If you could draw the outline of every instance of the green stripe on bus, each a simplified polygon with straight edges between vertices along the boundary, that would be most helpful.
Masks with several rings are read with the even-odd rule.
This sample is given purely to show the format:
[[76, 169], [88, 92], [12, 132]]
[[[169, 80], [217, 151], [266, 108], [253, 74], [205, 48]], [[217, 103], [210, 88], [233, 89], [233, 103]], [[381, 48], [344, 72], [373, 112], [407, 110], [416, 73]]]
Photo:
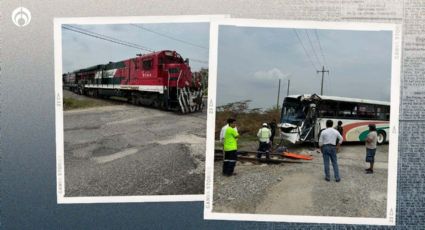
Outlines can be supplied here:
[[[365, 141], [366, 138], [369, 132], [369, 130], [367, 130], [363, 132], [359, 135], [359, 140], [361, 141]], [[390, 127], [388, 126], [386, 127], [381, 127], [377, 128], [377, 131], [387, 129]]]

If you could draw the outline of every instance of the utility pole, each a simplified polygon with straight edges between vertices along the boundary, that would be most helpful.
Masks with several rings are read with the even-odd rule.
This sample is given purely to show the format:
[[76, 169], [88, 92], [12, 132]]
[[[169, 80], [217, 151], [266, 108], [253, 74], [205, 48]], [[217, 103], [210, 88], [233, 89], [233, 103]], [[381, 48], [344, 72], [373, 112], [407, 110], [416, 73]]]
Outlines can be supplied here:
[[287, 96], [289, 96], [290, 80], [291, 79], [288, 79], [287, 92]]
[[324, 66], [322, 66], [322, 70], [321, 71], [317, 71], [317, 73], [321, 73], [320, 72], [322, 73], [321, 88], [321, 95], [323, 95], [323, 88], [324, 78], [324, 74], [326, 71], [329, 75], [329, 70], [325, 70]]
[[277, 104], [276, 108], [279, 109], [279, 103], [280, 95], [280, 91], [281, 79], [279, 79], [278, 95], [277, 98]]

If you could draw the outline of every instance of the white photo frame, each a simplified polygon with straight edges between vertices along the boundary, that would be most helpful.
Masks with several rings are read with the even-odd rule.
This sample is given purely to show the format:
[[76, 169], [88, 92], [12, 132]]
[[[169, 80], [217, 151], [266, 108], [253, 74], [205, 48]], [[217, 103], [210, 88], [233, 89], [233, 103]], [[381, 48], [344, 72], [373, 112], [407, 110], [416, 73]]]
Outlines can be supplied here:
[[[141, 196], [137, 195], [133, 196], [98, 196], [76, 197], [65, 197], [65, 188], [66, 184], [65, 180], [64, 159], [64, 133], [62, 99], [63, 97], [62, 82], [61, 77], [63, 72], [62, 68], [62, 36], [61, 27], [65, 24], [90, 25], [119, 24], [142, 23], [146, 24], [165, 23], [199, 23], [203, 22], [208, 23], [216, 19], [229, 17], [225, 15], [183, 15], [179, 16], [146, 16], [140, 17], [136, 16], [132, 17], [86, 17], [64, 18], [54, 18], [54, 58], [55, 74], [55, 114], [56, 136], [56, 148], [57, 198], [57, 203], [61, 204], [72, 203], [109, 203], [152, 202], [171, 202], [194, 201], [203, 201], [204, 194], [194, 195], [153, 195]], [[210, 39], [212, 38], [210, 34]]]
[[[401, 45], [402, 28], [400, 24], [370, 23], [344, 22], [291, 21], [275, 20], [235, 19], [218, 19], [210, 24], [210, 35], [213, 37], [210, 41], [209, 74], [210, 72], [208, 95], [207, 142], [206, 164], [205, 187], [204, 219], [225, 220], [254, 221], [285, 222], [314, 223], [352, 224], [373, 225], [395, 225], [397, 189], [397, 170], [398, 148], [399, 109], [400, 99]], [[253, 27], [268, 28], [321, 29], [344, 30], [373, 31], [383, 30], [392, 32], [391, 84], [390, 139], [388, 164], [387, 205], [385, 218], [349, 217], [286, 215], [252, 214], [213, 212], [214, 162], [214, 143], [217, 85], [218, 39], [220, 26]]]

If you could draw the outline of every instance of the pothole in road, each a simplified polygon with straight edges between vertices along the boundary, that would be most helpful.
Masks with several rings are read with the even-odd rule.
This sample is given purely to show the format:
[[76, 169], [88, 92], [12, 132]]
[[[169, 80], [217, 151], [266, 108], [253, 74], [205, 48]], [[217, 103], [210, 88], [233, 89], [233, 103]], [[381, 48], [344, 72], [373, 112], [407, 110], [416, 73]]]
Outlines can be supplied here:
[[179, 134], [181, 135], [176, 135], [173, 137], [166, 140], [155, 141], [155, 142], [163, 145], [172, 144], [182, 144], [180, 143], [189, 144], [201, 144], [205, 143], [206, 139], [207, 138], [202, 137], [192, 134]]
[[96, 157], [100, 156], [104, 156], [113, 154], [122, 150], [125, 149], [132, 147], [127, 140], [123, 138], [120, 136], [113, 136], [103, 139], [96, 143], [98, 147], [92, 151], [92, 156]]

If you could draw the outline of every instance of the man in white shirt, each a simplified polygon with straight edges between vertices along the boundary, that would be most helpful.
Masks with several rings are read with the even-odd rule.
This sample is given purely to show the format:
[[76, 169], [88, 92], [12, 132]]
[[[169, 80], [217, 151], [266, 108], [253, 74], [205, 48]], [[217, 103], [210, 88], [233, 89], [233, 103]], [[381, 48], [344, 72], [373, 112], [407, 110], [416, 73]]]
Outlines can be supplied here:
[[257, 134], [257, 136], [259, 139], [259, 147], [257, 153], [257, 157], [259, 160], [264, 152], [266, 156], [266, 160], [267, 159], [271, 158], [269, 156], [270, 138], [272, 134], [270, 129], [268, 129], [267, 124], [268, 123], [263, 123], [262, 128], [260, 128]]
[[221, 143], [223, 143], [225, 132], [228, 126], [228, 124], [224, 125], [226, 126], [223, 126], [221, 130], [219, 139]]
[[[231, 119], [233, 120], [234, 119], [231, 118], [227, 119], [226, 125], [223, 126], [220, 132], [219, 140], [222, 144], [223, 143], [226, 130], [229, 126], [228, 124]], [[237, 131], [237, 130], [236, 126], [234, 129]]]
[[[335, 143], [339, 146], [342, 142], [343, 138], [339, 132], [336, 129], [332, 128], [333, 124], [333, 120], [326, 120], [326, 129], [321, 132], [319, 139], [319, 146], [321, 147], [324, 163], [325, 180], [330, 182], [329, 160], [331, 160], [334, 172], [334, 175], [336, 182], [340, 182], [339, 170], [337, 160], [336, 151], [336, 147]], [[338, 144], [337, 140], [339, 141]]]

